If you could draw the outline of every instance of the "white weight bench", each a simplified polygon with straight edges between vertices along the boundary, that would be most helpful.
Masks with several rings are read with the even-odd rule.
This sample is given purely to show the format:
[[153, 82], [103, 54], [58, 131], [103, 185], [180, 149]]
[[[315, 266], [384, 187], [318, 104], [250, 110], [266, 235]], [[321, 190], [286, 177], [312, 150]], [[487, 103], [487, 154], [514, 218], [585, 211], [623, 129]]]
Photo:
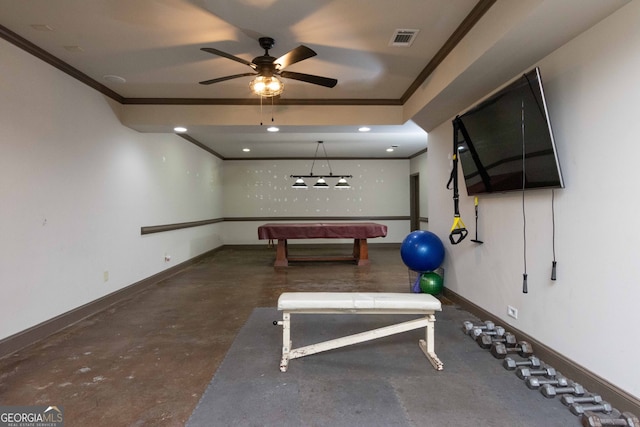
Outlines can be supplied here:
[[[274, 322], [274, 324], [283, 326], [283, 336], [282, 357], [279, 370], [286, 372], [290, 360], [329, 350], [388, 336], [424, 327], [426, 331], [424, 340], [419, 340], [419, 346], [427, 358], [436, 370], [443, 370], [443, 364], [437, 356], [434, 350], [434, 333], [435, 311], [441, 311], [441, 302], [430, 294], [398, 293], [317, 292], [288, 292], [281, 294], [278, 300], [278, 310], [283, 311], [283, 320]], [[293, 349], [291, 339], [291, 317], [292, 313], [304, 314], [422, 314], [424, 317], [352, 335]]]

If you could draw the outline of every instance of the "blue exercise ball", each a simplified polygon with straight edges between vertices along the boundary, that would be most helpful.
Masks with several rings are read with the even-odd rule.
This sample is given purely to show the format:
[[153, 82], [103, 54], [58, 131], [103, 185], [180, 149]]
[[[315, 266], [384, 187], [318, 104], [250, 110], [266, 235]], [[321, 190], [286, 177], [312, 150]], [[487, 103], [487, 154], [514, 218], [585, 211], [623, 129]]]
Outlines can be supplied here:
[[412, 231], [403, 241], [400, 250], [402, 260], [409, 269], [419, 272], [426, 272], [435, 270], [441, 265], [444, 259], [445, 253], [444, 245], [437, 235], [431, 232], [423, 230]]

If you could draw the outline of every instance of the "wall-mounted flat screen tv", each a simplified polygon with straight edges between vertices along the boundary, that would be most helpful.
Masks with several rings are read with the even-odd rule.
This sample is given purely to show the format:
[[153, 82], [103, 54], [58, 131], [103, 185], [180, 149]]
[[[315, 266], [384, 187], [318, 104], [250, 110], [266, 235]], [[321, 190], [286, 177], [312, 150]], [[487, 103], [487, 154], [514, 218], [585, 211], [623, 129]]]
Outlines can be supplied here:
[[564, 187], [546, 102], [539, 68], [536, 67], [468, 111], [454, 119], [454, 144], [457, 148], [458, 158], [461, 163], [468, 195], [545, 188], [560, 188]]

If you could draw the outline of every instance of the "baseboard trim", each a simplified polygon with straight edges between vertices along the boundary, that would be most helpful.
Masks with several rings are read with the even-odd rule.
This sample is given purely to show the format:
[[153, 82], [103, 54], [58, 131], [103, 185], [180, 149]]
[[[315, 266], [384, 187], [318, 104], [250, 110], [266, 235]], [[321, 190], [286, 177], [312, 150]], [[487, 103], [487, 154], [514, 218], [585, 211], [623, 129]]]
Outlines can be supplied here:
[[[640, 416], [640, 400], [634, 396], [617, 387], [601, 377], [521, 331], [510, 326], [508, 330], [516, 335], [518, 339], [528, 341], [534, 348], [536, 356], [560, 372], [566, 377], [582, 385], [591, 392], [599, 394], [615, 408], [621, 411], [629, 411]], [[482, 320], [490, 320], [497, 324], [502, 324], [503, 320], [499, 318], [449, 289], [445, 288], [442, 293], [446, 298]]]
[[221, 250], [222, 246], [206, 252], [126, 287], [55, 317], [25, 330], [0, 340], [0, 358], [4, 358], [20, 350], [93, 315], [98, 313], [115, 304], [151, 286], [176, 274], [185, 268], [202, 260]]

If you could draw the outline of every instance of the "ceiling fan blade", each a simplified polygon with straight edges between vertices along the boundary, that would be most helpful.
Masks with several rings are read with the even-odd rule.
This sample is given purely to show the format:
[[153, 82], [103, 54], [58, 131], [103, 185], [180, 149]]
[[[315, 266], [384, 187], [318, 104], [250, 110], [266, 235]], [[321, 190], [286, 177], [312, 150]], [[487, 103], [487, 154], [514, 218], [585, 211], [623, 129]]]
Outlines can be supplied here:
[[243, 59], [222, 51], [213, 48], [203, 47], [205, 48], [201, 48], [201, 50], [212, 54], [224, 57], [251, 67], [255, 69], [255, 65], [250, 62]]
[[257, 74], [255, 73], [241, 73], [243, 74], [239, 74], [222, 77], [208, 80], [199, 82], [199, 83], [203, 85], [207, 85], [224, 81], [247, 76], [253, 76]]
[[273, 63], [280, 64], [279, 70], [281, 70], [293, 64], [312, 57], [317, 55], [317, 53], [311, 49], [303, 45], [300, 45], [275, 60]]
[[297, 80], [318, 85], [327, 87], [332, 88], [339, 82], [335, 79], [307, 74], [285, 71], [279, 73], [281, 77], [286, 78]]

